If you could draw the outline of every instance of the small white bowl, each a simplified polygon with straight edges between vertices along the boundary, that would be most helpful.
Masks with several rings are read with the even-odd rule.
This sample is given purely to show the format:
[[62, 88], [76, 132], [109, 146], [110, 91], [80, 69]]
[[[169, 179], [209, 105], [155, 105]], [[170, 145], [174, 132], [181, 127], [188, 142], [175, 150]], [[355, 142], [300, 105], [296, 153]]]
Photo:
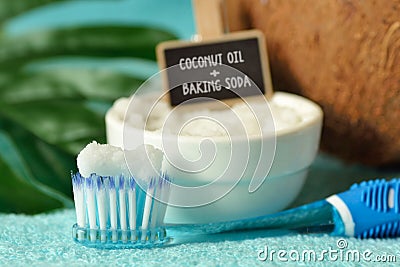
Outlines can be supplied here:
[[[249, 161], [242, 179], [231, 189], [232, 183], [221, 182], [217, 181], [211, 184], [205, 194], [211, 199], [218, 199], [203, 206], [191, 207], [185, 207], [169, 206], [165, 218], [166, 223], [204, 223], [233, 220], [259, 216], [279, 211], [285, 208], [297, 197], [306, 179], [307, 169], [313, 161], [318, 150], [320, 138], [323, 114], [320, 107], [308, 99], [292, 94], [276, 91], [271, 101], [281, 106], [287, 107], [295, 111], [296, 115], [300, 117], [301, 121], [276, 130], [276, 146], [275, 153], [270, 170], [265, 180], [257, 190], [250, 193], [249, 188], [250, 180], [260, 158], [260, 148], [263, 142], [262, 137], [246, 137], [231, 145], [239, 145], [248, 144], [250, 148]], [[166, 137], [158, 131], [145, 131], [123, 124], [123, 118], [114, 105], [106, 114], [106, 126], [108, 143], [115, 146], [124, 147], [124, 136], [130, 138], [131, 149], [144, 143], [150, 144], [162, 149], [162, 139]], [[224, 164], [229, 156], [227, 147], [231, 146], [228, 138], [216, 138], [214, 143], [217, 152], [212, 166], [194, 175], [189, 175], [170, 164], [166, 163], [164, 169], [178, 184], [190, 186], [203, 185], [213, 180], [223, 169]], [[175, 152], [188, 155], [199, 150], [199, 146], [204, 137], [185, 136], [179, 139], [179, 151]], [[171, 197], [173, 203], [190, 203], [196, 196], [183, 191], [172, 188]], [[240, 166], [243, 159], [235, 158], [232, 166]], [[220, 192], [228, 192], [223, 197], [219, 198]], [[260, 165], [265, 161], [261, 157]], [[238, 168], [237, 173], [242, 173]], [[267, 145], [265, 149], [271, 149]], [[169, 141], [164, 139], [164, 143]], [[174, 158], [174, 154], [169, 156]]]

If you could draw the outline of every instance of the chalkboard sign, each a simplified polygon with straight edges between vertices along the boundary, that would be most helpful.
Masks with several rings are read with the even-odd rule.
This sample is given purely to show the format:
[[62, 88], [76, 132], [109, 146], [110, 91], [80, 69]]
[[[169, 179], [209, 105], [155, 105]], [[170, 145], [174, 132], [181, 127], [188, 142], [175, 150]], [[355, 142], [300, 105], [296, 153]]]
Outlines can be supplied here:
[[208, 40], [204, 42], [163, 42], [157, 48], [157, 55], [160, 68], [163, 72], [164, 86], [168, 93], [170, 106], [214, 100], [222, 100], [228, 104], [232, 104], [241, 98], [259, 95], [265, 95], [268, 99], [272, 93], [270, 74], [264, 37], [261, 32], [255, 30], [224, 35], [215, 40]]

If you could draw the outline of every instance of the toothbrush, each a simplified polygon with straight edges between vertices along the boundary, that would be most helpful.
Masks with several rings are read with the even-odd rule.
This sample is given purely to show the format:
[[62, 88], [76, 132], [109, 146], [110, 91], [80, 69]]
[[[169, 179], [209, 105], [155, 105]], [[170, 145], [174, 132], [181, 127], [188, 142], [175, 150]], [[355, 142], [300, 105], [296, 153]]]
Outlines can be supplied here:
[[335, 236], [348, 236], [360, 238], [387, 238], [400, 236], [400, 179], [384, 180], [376, 180], [355, 184], [347, 191], [333, 195], [325, 199], [292, 209], [274, 214], [253, 218], [224, 222], [201, 224], [163, 225], [163, 219], [165, 214], [171, 181], [166, 174], [151, 178], [146, 189], [139, 188], [133, 177], [112, 177], [92, 175], [88, 178], [83, 177], [78, 173], [72, 176], [77, 222], [73, 227], [73, 239], [77, 242], [89, 247], [104, 248], [150, 248], [184, 243], [193, 240], [200, 242], [206, 235], [243, 230], [268, 229], [275, 230], [279, 229], [300, 232], [328, 233]]

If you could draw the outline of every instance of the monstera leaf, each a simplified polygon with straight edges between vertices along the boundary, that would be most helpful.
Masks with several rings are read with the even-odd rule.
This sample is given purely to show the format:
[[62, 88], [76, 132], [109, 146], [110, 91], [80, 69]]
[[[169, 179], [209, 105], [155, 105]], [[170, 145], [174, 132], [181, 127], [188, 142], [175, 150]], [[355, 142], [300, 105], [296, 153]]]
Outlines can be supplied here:
[[[176, 38], [172, 34], [162, 30], [144, 27], [109, 25], [95, 25], [38, 31], [15, 37], [4, 35], [0, 38], [0, 212], [11, 212], [32, 214], [64, 207], [73, 207], [70, 172], [76, 170], [76, 155], [87, 143], [93, 140], [105, 143], [105, 133], [104, 116], [105, 112], [115, 99], [132, 94], [144, 80], [137, 75], [130, 75], [111, 70], [60, 66], [56, 68], [33, 69], [26, 68], [39, 60], [72, 56], [102, 58], [106, 59], [119, 57], [155, 60], [155, 47], [159, 42]], [[13, 16], [40, 5], [57, 1], [45, 0], [0, 0], [0, 23]]]

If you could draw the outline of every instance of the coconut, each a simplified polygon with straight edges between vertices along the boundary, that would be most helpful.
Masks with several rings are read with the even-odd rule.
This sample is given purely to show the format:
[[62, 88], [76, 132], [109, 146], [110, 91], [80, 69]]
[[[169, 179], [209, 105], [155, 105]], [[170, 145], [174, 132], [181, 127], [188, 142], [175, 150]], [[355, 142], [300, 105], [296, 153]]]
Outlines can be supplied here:
[[306, 97], [320, 104], [325, 112], [322, 138], [322, 149], [349, 161], [373, 165], [395, 164], [400, 162], [400, 0], [386, 1], [327, 0], [321, 1], [298, 0], [294, 1], [278, 0], [228, 0], [228, 11], [231, 30], [240, 30], [250, 28], [257, 28], [264, 32], [266, 37], [273, 82], [275, 90], [289, 91]]

